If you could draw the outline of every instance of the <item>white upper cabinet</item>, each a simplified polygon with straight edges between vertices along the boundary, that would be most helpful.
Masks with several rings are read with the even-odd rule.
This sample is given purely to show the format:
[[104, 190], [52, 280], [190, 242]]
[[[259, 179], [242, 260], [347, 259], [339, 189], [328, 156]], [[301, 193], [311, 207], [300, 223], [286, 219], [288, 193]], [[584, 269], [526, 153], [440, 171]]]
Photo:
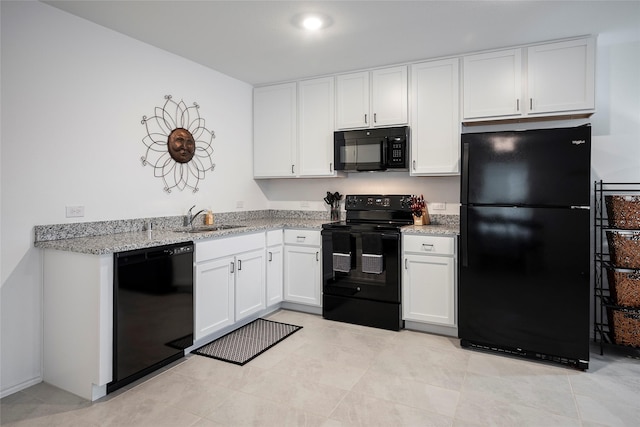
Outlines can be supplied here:
[[254, 172], [254, 177], [259, 178], [286, 177], [292, 177], [296, 175], [295, 165], [297, 137], [297, 97], [296, 82], [254, 89], [254, 132], [253, 136]]
[[369, 72], [360, 72], [336, 76], [337, 93], [336, 94], [336, 129], [342, 129], [369, 127], [370, 118], [369, 97], [370, 93], [369, 86]]
[[521, 61], [521, 48], [466, 56], [463, 60], [463, 115], [465, 119], [492, 117], [500, 117], [519, 116], [521, 112], [521, 72], [522, 68]]
[[459, 88], [459, 60], [456, 58], [444, 60], [426, 62], [411, 65], [411, 161], [410, 174], [415, 176], [426, 175], [450, 175], [459, 173], [460, 149]]
[[299, 124], [298, 157], [299, 171], [297, 171], [300, 176], [335, 176], [333, 165], [333, 137], [335, 116], [334, 111], [334, 77], [326, 77], [317, 79], [301, 81], [298, 86], [299, 104], [298, 114]]
[[372, 126], [383, 126], [402, 125], [408, 123], [408, 89], [407, 66], [398, 66], [400, 67], [387, 68], [373, 71], [371, 74], [372, 78], [371, 91], [371, 102]]
[[595, 106], [595, 38], [584, 38], [574, 40], [536, 45], [528, 47], [465, 56], [463, 64], [463, 119], [470, 121], [579, 114], [593, 113]]
[[527, 87], [528, 91], [528, 104], [529, 114], [537, 114], [568, 111], [591, 110], [595, 109], [595, 78], [594, 74], [595, 66], [595, 42], [593, 38], [584, 39], [533, 46], [527, 49], [528, 67]]
[[336, 77], [336, 129], [344, 129], [378, 127], [398, 125], [405, 125], [408, 121], [408, 78], [406, 65], [388, 68], [340, 75]]
[[254, 178], [329, 177], [338, 176], [333, 167], [333, 145], [335, 94], [333, 77], [323, 78], [256, 88], [254, 92]]

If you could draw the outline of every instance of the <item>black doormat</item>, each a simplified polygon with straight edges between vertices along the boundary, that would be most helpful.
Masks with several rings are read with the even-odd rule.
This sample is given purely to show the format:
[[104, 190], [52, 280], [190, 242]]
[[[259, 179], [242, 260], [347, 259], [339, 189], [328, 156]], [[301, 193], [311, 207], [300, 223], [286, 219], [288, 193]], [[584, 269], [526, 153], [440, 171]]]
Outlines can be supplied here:
[[232, 363], [242, 366], [259, 355], [302, 328], [303, 327], [262, 319], [256, 319], [256, 320], [209, 343], [193, 351], [196, 354]]

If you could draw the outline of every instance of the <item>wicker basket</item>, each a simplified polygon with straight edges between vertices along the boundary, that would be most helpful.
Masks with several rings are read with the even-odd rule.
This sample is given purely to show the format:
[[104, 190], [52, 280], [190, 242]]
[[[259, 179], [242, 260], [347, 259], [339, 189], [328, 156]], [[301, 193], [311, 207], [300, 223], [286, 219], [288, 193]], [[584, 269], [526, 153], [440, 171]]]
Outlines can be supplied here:
[[609, 268], [607, 271], [609, 286], [611, 297], [616, 305], [628, 307], [640, 308], [640, 272], [634, 270], [613, 268]]
[[635, 310], [620, 308], [608, 308], [609, 323], [612, 333], [612, 337], [615, 344], [631, 346], [636, 347], [640, 347], [640, 310]]
[[640, 230], [640, 196], [631, 196], [613, 195], [611, 196], [605, 196], [605, 203], [610, 227], [611, 226], [626, 229]]
[[640, 269], [640, 231], [607, 231], [607, 239], [612, 262], [618, 267], [630, 268], [635, 269]]

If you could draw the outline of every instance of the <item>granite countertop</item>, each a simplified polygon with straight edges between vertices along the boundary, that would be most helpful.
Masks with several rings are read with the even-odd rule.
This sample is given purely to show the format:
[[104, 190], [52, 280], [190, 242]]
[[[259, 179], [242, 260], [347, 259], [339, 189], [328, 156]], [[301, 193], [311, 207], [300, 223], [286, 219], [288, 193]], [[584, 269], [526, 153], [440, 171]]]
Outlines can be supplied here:
[[437, 235], [451, 235], [455, 236], [459, 234], [459, 224], [442, 224], [420, 225], [411, 225], [402, 227], [401, 232], [404, 234], [414, 234]]
[[[193, 233], [185, 232], [188, 228], [181, 226], [182, 217], [164, 217], [128, 220], [91, 222], [87, 223], [59, 224], [35, 227], [35, 248], [50, 249], [96, 255], [102, 255], [163, 245], [216, 238], [283, 228], [321, 230], [323, 224], [330, 222], [324, 212], [272, 211], [254, 211], [241, 213], [223, 213], [217, 215], [215, 225], [234, 225], [240, 227], [235, 228]], [[419, 226], [411, 225], [402, 227], [401, 232], [408, 234], [459, 235], [458, 216], [434, 216], [435, 222], [430, 225]], [[149, 222], [153, 224], [152, 231], [146, 231]]]
[[176, 231], [169, 229], [158, 229], [150, 231], [135, 231], [82, 237], [48, 240], [35, 242], [35, 247], [43, 249], [49, 249], [99, 255], [177, 243], [230, 236], [246, 233], [263, 231], [271, 229], [290, 228], [321, 229], [322, 224], [328, 220], [292, 218], [268, 218], [266, 219], [251, 219], [236, 223], [233, 223], [241, 227], [214, 231], [192, 233]]

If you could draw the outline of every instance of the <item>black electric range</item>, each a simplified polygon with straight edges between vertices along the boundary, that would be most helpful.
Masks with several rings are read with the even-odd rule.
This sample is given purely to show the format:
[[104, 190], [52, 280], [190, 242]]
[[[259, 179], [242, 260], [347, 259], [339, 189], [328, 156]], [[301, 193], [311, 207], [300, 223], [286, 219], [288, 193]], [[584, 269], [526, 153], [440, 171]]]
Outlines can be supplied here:
[[410, 195], [348, 195], [345, 200], [346, 220], [324, 224], [322, 228], [323, 248], [323, 318], [391, 330], [400, 330], [403, 326], [401, 311], [401, 240], [400, 227], [413, 223]]

